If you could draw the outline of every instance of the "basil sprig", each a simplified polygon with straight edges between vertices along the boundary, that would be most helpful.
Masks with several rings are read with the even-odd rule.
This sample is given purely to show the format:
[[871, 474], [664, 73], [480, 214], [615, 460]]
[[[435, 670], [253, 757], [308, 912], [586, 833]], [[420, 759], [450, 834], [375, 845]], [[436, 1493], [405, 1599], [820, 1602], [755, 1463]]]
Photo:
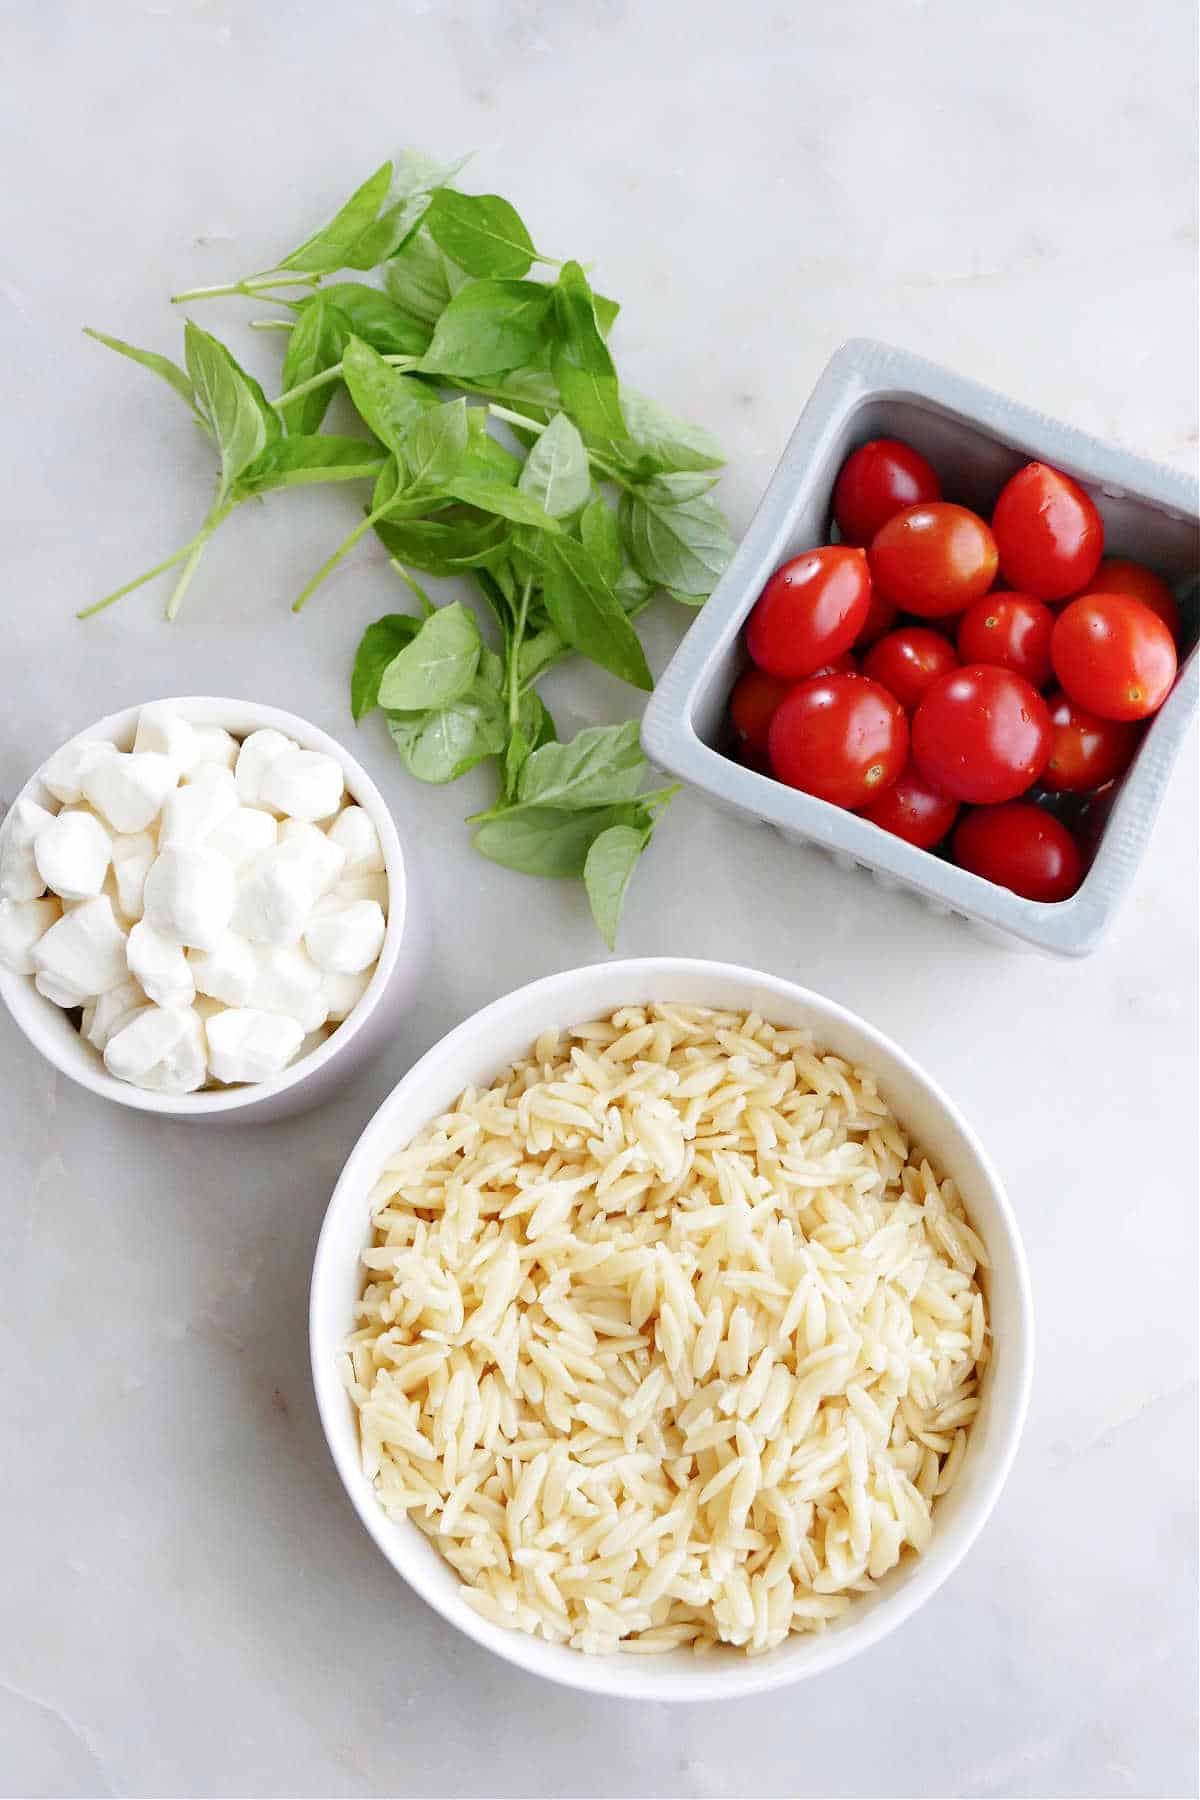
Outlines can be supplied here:
[[[494, 862], [528, 874], [582, 878], [598, 927], [613, 945], [627, 885], [672, 789], [653, 789], [635, 723], [588, 727], [561, 744], [538, 684], [573, 652], [641, 691], [653, 682], [634, 621], [659, 590], [692, 607], [709, 595], [733, 551], [728, 528], [711, 492], [724, 458], [710, 436], [621, 382], [608, 340], [619, 308], [593, 288], [581, 263], [545, 256], [515, 208], [499, 195], [463, 195], [453, 184], [457, 172], [410, 151], [374, 171], [317, 231], [258, 274], [174, 296], [180, 302], [236, 295], [276, 304], [284, 315], [255, 323], [287, 338], [278, 394], [272, 400], [222, 342], [188, 320], [182, 363], [95, 331], [91, 336], [165, 381], [186, 404], [214, 448], [213, 496], [196, 535], [162, 562], [85, 610], [93, 613], [167, 569], [179, 571], [166, 611], [174, 616], [211, 536], [236, 507], [279, 489], [353, 480], [368, 484], [360, 518], [296, 597], [297, 611], [363, 538], [374, 532], [420, 611], [385, 614], [365, 630], [350, 679], [353, 718], [380, 708], [406, 769], [424, 782], [448, 783], [487, 759], [497, 766], [497, 802], [472, 820], [475, 846]], [[459, 597], [437, 606], [413, 575], [471, 580], [491, 628]], [[330, 403], [340, 394], [351, 424], [323, 430]]]

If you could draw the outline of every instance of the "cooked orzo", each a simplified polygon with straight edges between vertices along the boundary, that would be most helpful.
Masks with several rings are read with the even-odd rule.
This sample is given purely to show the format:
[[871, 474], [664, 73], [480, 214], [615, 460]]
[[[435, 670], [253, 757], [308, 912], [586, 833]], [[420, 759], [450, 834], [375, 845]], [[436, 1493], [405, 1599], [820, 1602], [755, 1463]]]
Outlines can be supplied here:
[[485, 1091], [470, 1089], [389, 1160], [372, 1193], [373, 1233], [344, 1373], [359, 1416], [363, 1464], [387, 1513], [419, 1525], [465, 1582], [465, 1597], [485, 1618], [590, 1652], [727, 1645], [762, 1653], [793, 1632], [821, 1629], [930, 1536], [936, 1500], [953, 1482], [964, 1454], [989, 1341], [978, 1271], [988, 1260], [952, 1181], [940, 1177], [879, 1096], [872, 1076], [755, 1015], [655, 1004], [545, 1035]]

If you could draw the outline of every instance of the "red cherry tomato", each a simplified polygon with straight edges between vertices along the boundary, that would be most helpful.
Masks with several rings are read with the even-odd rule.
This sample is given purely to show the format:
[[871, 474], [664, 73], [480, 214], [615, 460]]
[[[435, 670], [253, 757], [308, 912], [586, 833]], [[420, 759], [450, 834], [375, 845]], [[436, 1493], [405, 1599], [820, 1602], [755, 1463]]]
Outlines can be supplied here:
[[851, 648], [866, 618], [870, 601], [871, 583], [864, 551], [846, 546], [829, 546], [799, 554], [785, 563], [770, 576], [749, 618], [746, 643], [754, 663], [769, 673], [790, 681], [803, 679]]
[[885, 598], [873, 584], [866, 620], [859, 633], [855, 646], [857, 650], [862, 651], [874, 643], [893, 627], [897, 614], [897, 608]]
[[789, 785], [851, 810], [863, 805], [897, 778], [907, 759], [909, 743], [908, 721], [894, 697], [873, 681], [857, 675], [840, 674], [812, 679], [795, 687], [778, 707], [770, 727], [770, 760], [777, 778]]
[[1076, 481], [1044, 464], [1032, 461], [1014, 474], [1001, 491], [991, 521], [1004, 578], [1011, 588], [1049, 601], [1078, 592], [1089, 583], [1101, 559], [1104, 534], [1103, 523], [1093, 502]]
[[833, 674], [853, 674], [858, 672], [858, 663], [854, 654], [850, 652], [846, 652], [828, 664], [815, 671], [813, 676], [823, 676]]
[[938, 677], [957, 665], [958, 659], [952, 645], [940, 634], [919, 626], [908, 626], [892, 632], [880, 640], [863, 659], [863, 674], [878, 682], [895, 696], [907, 713], [912, 713], [926, 690]]
[[1026, 595], [1007, 593], [989, 595], [976, 602], [964, 615], [957, 637], [959, 655], [963, 663], [985, 663], [1006, 667], [1023, 676], [1036, 688], [1044, 687], [1052, 678], [1050, 642], [1055, 620], [1054, 615], [1046, 604]]
[[1046, 703], [1028, 681], [1007, 669], [977, 664], [949, 671], [928, 688], [912, 721], [913, 760], [926, 779], [957, 800], [977, 804], [996, 804], [1014, 798], [1028, 789], [1044, 768], [1051, 750], [1052, 730]]
[[893, 784], [861, 811], [860, 816], [921, 849], [932, 849], [947, 835], [959, 811], [959, 803], [932, 786], [911, 762]]
[[1121, 559], [1104, 559], [1086, 587], [1086, 593], [1120, 593], [1139, 600], [1161, 619], [1178, 643], [1183, 621], [1173, 592], [1165, 580], [1144, 565]]
[[927, 619], [963, 610], [988, 591], [997, 571], [997, 549], [988, 523], [966, 508], [942, 501], [914, 506], [888, 520], [872, 540], [869, 552], [871, 577], [885, 597], [903, 609]]
[[1082, 793], [1101, 787], [1125, 771], [1135, 754], [1142, 735], [1139, 723], [1104, 719], [1081, 708], [1062, 691], [1050, 695], [1047, 702], [1053, 730], [1051, 755], [1040, 778], [1043, 786], [1054, 792]]
[[769, 724], [776, 708], [790, 688], [790, 683], [756, 668], [748, 668], [739, 678], [730, 696], [730, 716], [735, 731], [742, 745], [760, 756], [766, 756]]
[[942, 490], [935, 470], [918, 452], [897, 439], [875, 439], [855, 450], [843, 465], [834, 488], [834, 516], [843, 540], [850, 544], [867, 545], [884, 523], [898, 512], [917, 503], [940, 500]]
[[1068, 829], [1052, 815], [1031, 803], [1017, 803], [977, 808], [964, 816], [955, 831], [950, 850], [956, 862], [969, 871], [1034, 901], [1057, 902], [1068, 898], [1079, 886], [1083, 870], [1080, 852]]
[[1087, 710], [1112, 721], [1146, 718], [1161, 706], [1175, 680], [1177, 661], [1172, 635], [1160, 617], [1138, 600], [1123, 595], [1100, 593], [1075, 599], [1057, 616], [1051, 642], [1051, 655], [1055, 674], [1068, 695]]

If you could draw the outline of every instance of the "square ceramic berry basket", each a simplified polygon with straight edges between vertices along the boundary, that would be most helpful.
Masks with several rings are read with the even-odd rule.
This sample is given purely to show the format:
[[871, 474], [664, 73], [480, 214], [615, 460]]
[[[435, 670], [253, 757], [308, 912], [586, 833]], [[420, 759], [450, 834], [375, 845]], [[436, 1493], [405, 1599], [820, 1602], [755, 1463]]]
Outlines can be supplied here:
[[[1198, 704], [1200, 501], [1196, 479], [1111, 446], [913, 355], [870, 340], [852, 340], [838, 351], [823, 372], [735, 557], [657, 686], [643, 718], [642, 743], [652, 761], [727, 808], [775, 826], [788, 840], [825, 849], [843, 866], [865, 869], [886, 886], [907, 886], [938, 910], [966, 918], [988, 934], [1013, 937], [1057, 954], [1081, 956], [1095, 949], [1112, 921], [1148, 841], [1174, 761]], [[1177, 592], [1184, 620], [1180, 675], [1108, 806], [1107, 796], [1082, 827], [1097, 835], [1089, 871], [1074, 897], [1054, 904], [1029, 901], [957, 867], [938, 854], [919, 850], [856, 816], [739, 765], [723, 753], [726, 705], [731, 688], [746, 663], [741, 630], [769, 574], [786, 558], [829, 540], [833, 487], [841, 464], [856, 446], [877, 436], [893, 436], [913, 444], [942, 474], [946, 497], [988, 514], [1001, 487], [1022, 462], [1039, 459], [1070, 474], [1090, 492], [1106, 523], [1106, 554], [1143, 561], [1165, 575]]]

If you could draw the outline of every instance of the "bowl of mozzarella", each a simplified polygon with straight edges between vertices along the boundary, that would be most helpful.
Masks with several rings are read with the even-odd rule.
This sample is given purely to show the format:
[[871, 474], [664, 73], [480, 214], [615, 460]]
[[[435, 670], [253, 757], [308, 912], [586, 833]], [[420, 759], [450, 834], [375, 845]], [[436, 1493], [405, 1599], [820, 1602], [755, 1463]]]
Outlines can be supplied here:
[[408, 904], [403, 852], [389, 811], [365, 770], [329, 735], [290, 712], [239, 700], [195, 696], [151, 702], [107, 716], [64, 744], [25, 785], [0, 826], [0, 998], [35, 1047], [65, 1075], [118, 1104], [179, 1118], [231, 1115], [261, 1121], [310, 1105], [381, 1043], [403, 989], [397, 980]]

